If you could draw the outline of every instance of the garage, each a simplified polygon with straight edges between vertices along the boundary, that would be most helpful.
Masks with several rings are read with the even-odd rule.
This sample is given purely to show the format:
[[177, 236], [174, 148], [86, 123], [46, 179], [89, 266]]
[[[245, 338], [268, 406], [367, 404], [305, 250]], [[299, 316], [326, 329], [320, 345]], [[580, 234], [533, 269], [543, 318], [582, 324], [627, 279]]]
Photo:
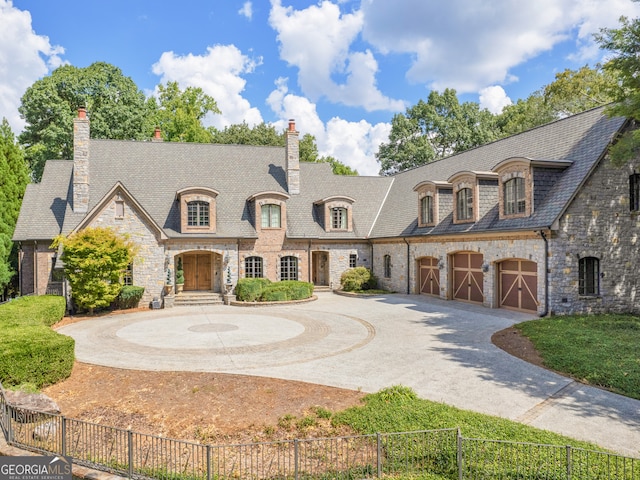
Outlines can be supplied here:
[[453, 299], [477, 303], [482, 303], [484, 298], [483, 289], [483, 279], [484, 275], [482, 270], [483, 256], [481, 253], [469, 252], [459, 252], [451, 256], [452, 264], [452, 275]]
[[537, 292], [537, 264], [531, 261], [516, 259], [510, 259], [504, 261], [499, 264], [499, 291], [500, 307], [528, 311], [536, 312], [538, 307]]
[[438, 266], [438, 259], [434, 257], [424, 257], [419, 259], [418, 263], [419, 269], [419, 282], [420, 280], [419, 293], [438, 296], [440, 295], [440, 272]]

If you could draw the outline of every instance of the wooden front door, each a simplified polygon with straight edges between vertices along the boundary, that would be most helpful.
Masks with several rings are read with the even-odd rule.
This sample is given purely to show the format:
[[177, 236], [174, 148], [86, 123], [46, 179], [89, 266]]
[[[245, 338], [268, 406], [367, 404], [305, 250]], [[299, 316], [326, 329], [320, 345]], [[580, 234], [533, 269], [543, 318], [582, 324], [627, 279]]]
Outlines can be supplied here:
[[501, 262], [499, 266], [499, 278], [500, 306], [502, 307], [535, 312], [538, 306], [537, 293], [537, 264], [531, 261], [514, 259]]
[[483, 255], [479, 253], [467, 252], [463, 252], [452, 255], [452, 268], [453, 278], [452, 282], [453, 290], [453, 299], [479, 303], [483, 303], [483, 279], [484, 275], [482, 269]]
[[329, 276], [328, 272], [329, 268], [329, 261], [327, 252], [313, 252], [312, 257], [312, 281], [315, 285], [322, 286], [329, 286]]
[[207, 253], [199, 253], [197, 254], [185, 254], [183, 257], [183, 267], [185, 279], [184, 290], [186, 291], [203, 290], [211, 290], [211, 254]]
[[438, 264], [438, 259], [434, 257], [424, 257], [419, 260], [420, 293], [438, 296], [440, 295], [440, 278]]

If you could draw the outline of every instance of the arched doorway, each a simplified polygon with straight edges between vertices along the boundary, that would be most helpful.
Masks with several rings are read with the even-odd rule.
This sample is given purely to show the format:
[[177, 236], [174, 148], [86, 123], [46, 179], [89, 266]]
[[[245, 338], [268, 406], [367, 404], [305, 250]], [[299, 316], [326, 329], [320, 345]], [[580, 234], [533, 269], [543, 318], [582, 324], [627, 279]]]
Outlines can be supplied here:
[[439, 261], [436, 257], [423, 257], [418, 260], [419, 278], [419, 293], [437, 296], [440, 296], [440, 273], [438, 265]]
[[182, 255], [182, 261], [185, 281], [184, 286], [184, 291], [212, 291], [214, 287], [212, 279], [215, 277], [213, 255], [211, 252], [187, 252]]
[[498, 268], [498, 280], [499, 302], [500, 307], [536, 312], [538, 307], [537, 290], [537, 263], [529, 260], [513, 259], [508, 259], [499, 263]]

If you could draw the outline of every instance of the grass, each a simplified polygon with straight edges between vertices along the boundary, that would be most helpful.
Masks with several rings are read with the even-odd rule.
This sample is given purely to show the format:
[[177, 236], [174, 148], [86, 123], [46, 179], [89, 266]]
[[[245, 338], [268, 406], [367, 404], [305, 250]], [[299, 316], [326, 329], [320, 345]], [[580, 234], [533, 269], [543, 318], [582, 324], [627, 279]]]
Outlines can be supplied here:
[[632, 398], [640, 399], [640, 317], [628, 315], [605, 314], [607, 315], [585, 315], [563, 316], [540, 319], [522, 323], [515, 326], [531, 340], [543, 359], [545, 366], [587, 384], [604, 388]]

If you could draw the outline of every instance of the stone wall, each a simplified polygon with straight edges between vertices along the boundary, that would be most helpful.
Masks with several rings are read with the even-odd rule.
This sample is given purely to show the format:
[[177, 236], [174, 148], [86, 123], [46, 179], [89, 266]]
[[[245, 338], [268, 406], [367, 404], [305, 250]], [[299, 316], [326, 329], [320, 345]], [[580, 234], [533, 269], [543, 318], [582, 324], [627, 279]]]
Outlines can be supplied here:
[[20, 270], [19, 287], [21, 295], [33, 294], [40, 295], [46, 294], [49, 286], [52, 281], [52, 271], [56, 252], [48, 247], [52, 243], [50, 241], [22, 243], [21, 247], [20, 260]]
[[[612, 311], [640, 313], [640, 279], [638, 254], [640, 245], [640, 212], [630, 212], [629, 175], [640, 168], [640, 160], [622, 167], [613, 167], [606, 158], [595, 170], [561, 219], [551, 242], [550, 271], [550, 294], [552, 311], [557, 314]], [[600, 294], [595, 296], [579, 296], [579, 258], [588, 256], [599, 258], [600, 269]]]

